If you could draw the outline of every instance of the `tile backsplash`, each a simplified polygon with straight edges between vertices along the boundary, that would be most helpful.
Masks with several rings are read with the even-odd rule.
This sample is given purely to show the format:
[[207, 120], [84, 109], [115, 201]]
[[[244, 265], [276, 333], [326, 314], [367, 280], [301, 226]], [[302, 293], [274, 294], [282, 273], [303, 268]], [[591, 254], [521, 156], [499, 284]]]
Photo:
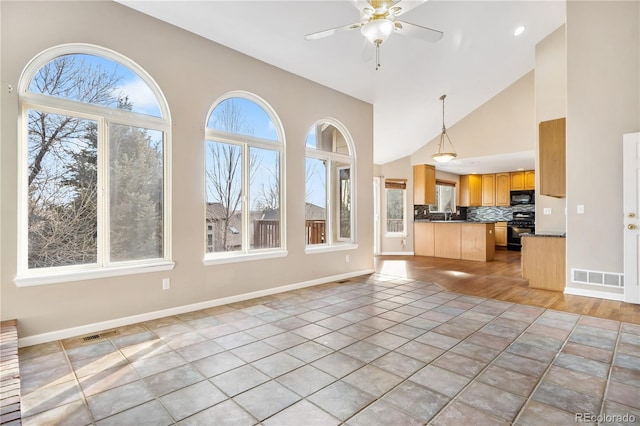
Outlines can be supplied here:
[[[508, 221], [512, 220], [514, 211], [535, 211], [535, 205], [519, 205], [521, 206], [497, 207], [458, 207], [451, 218], [455, 220], [484, 221], [482, 222], [503, 221]], [[414, 220], [440, 220], [444, 219], [444, 213], [428, 213], [428, 205], [414, 205]]]
[[514, 211], [518, 212], [521, 211], [535, 211], [535, 205], [519, 205], [521, 206], [497, 207], [471, 207], [467, 208], [467, 220], [474, 221], [508, 221], [512, 220]]

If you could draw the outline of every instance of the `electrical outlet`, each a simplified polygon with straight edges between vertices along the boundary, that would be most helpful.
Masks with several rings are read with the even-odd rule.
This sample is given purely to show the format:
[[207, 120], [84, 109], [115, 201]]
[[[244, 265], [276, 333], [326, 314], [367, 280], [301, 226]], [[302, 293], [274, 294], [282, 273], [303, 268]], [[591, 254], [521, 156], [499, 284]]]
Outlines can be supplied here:
[[552, 213], [552, 209], [550, 208], [544, 208], [543, 210], [543, 214], [548, 215], [550, 215]]
[[345, 258], [346, 263], [349, 263], [350, 259], [350, 256], [348, 255], [346, 255]]
[[170, 289], [170, 279], [168, 278], [164, 278], [162, 281], [162, 288], [163, 290], [167, 290]]
[[585, 211], [584, 206], [585, 205], [577, 205], [577, 214], [584, 214]]

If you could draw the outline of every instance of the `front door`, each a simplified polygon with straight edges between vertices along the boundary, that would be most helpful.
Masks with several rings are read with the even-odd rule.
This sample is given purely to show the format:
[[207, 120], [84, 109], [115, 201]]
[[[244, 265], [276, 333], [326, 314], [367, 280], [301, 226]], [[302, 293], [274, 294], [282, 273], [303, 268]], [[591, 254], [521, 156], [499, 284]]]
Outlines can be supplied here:
[[623, 198], [624, 220], [624, 301], [631, 303], [640, 303], [639, 251], [640, 239], [640, 221], [638, 217], [640, 211], [640, 133], [624, 134], [623, 143]]

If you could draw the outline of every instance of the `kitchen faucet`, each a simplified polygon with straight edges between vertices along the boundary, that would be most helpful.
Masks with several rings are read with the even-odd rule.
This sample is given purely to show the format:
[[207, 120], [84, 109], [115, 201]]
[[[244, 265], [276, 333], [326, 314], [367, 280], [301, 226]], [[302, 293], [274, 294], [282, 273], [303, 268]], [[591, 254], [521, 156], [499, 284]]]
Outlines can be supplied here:
[[[444, 212], [444, 220], [451, 220], [451, 215], [452, 217], [453, 212], [450, 206], [446, 206]], [[449, 219], [447, 219], [447, 213], [449, 213]]]

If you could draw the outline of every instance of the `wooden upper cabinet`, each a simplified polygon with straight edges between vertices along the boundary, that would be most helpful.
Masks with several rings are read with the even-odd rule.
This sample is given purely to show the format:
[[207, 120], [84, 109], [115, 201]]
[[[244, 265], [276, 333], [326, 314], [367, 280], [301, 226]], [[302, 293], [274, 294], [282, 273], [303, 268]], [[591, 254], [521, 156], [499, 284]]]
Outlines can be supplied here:
[[482, 206], [496, 206], [495, 193], [496, 184], [495, 182], [496, 178], [496, 174], [483, 174], [482, 177]]
[[539, 168], [540, 194], [554, 197], [563, 198], [566, 194], [566, 118], [561, 118], [554, 120], [540, 122], [539, 127]]
[[510, 206], [510, 173], [497, 173], [495, 176], [495, 206]]
[[535, 171], [530, 170], [528, 171], [519, 171], [510, 173], [510, 190], [535, 190]]
[[473, 206], [482, 206], [482, 179], [481, 175], [460, 175], [460, 205], [468, 207]]
[[417, 165], [413, 167], [413, 185], [414, 199], [413, 204], [422, 205], [435, 204], [435, 189], [436, 185], [435, 172], [435, 166], [423, 164], [421, 165]]
[[529, 171], [524, 171], [524, 189], [527, 190], [534, 190], [535, 188], [535, 171], [531, 170]]

